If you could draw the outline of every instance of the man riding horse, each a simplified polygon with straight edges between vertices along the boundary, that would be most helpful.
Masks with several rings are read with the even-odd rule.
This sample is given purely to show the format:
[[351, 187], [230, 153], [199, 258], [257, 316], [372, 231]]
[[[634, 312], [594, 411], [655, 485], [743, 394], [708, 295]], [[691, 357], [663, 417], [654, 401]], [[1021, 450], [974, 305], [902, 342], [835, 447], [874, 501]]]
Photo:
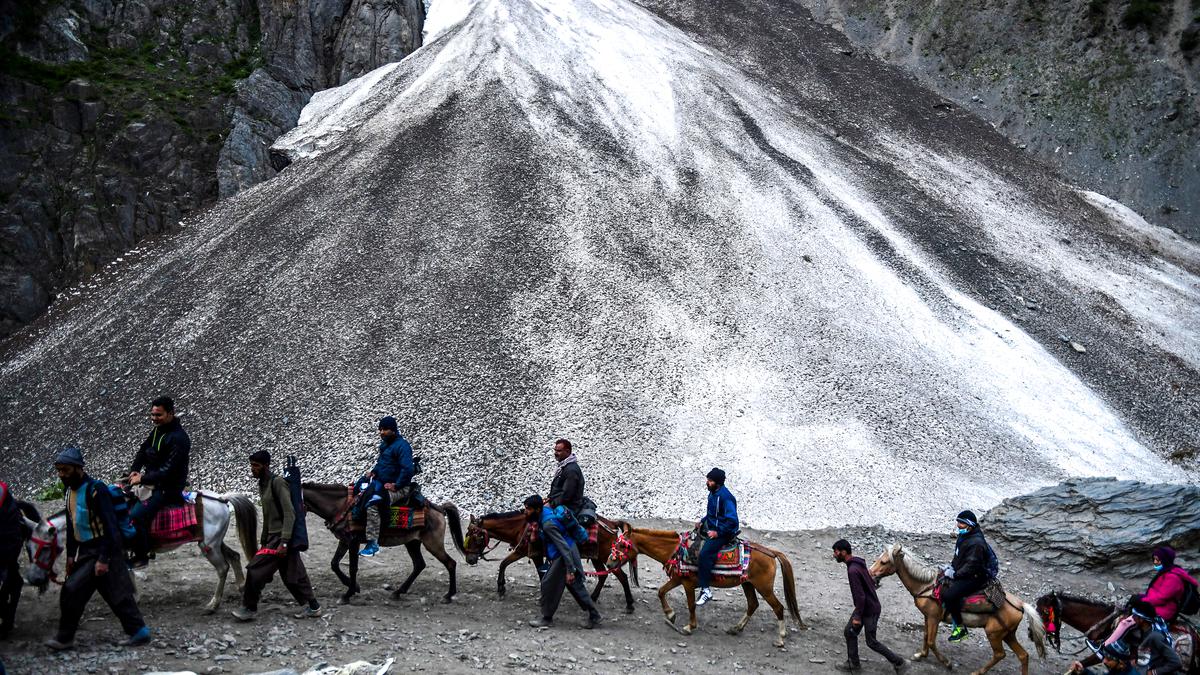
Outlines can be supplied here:
[[132, 551], [131, 566], [135, 569], [147, 565], [152, 546], [150, 529], [157, 513], [165, 508], [183, 503], [183, 493], [186, 486], [191, 445], [189, 437], [176, 416], [174, 402], [170, 397], [160, 396], [151, 402], [150, 416], [154, 427], [138, 451], [130, 468], [129, 485], [150, 485], [153, 489], [148, 499], [135, 505], [131, 513], [135, 531], [131, 546]]
[[698, 559], [697, 583], [700, 589], [696, 602], [696, 606], [702, 606], [714, 597], [710, 587], [713, 569], [720, 551], [734, 540], [740, 531], [736, 500], [725, 484], [726, 476], [724, 471], [714, 467], [706, 476], [706, 483], [709, 493], [707, 505], [707, 514], [698, 526], [706, 537], [701, 547]]
[[571, 442], [563, 437], [555, 441], [553, 453], [558, 465], [552, 481], [551, 487], [546, 499], [546, 504], [553, 509], [565, 505], [577, 518], [584, 505], [584, 491], [585, 479], [572, 448]]
[[[377, 425], [380, 439], [378, 459], [373, 469], [359, 484], [366, 484], [358, 498], [352, 516], [357, 523], [366, 520], [368, 505], [375, 504], [379, 511], [381, 523], [387, 523], [390, 504], [390, 491], [402, 490], [410, 486], [415, 473], [415, 465], [412, 448], [408, 441], [398, 433], [398, 426], [395, 417], [388, 416], [381, 419]], [[372, 537], [359, 555], [372, 556], [379, 552], [378, 541]], [[414, 504], [420, 505], [420, 496], [413, 495]]]
[[964, 510], [956, 516], [957, 536], [954, 556], [950, 565], [944, 568], [945, 577], [951, 581], [942, 592], [942, 603], [952, 619], [952, 628], [949, 638], [949, 642], [960, 642], [966, 639], [968, 633], [962, 617], [963, 606], [966, 598], [984, 589], [992, 578], [991, 550], [980, 529], [975, 514], [969, 510]]

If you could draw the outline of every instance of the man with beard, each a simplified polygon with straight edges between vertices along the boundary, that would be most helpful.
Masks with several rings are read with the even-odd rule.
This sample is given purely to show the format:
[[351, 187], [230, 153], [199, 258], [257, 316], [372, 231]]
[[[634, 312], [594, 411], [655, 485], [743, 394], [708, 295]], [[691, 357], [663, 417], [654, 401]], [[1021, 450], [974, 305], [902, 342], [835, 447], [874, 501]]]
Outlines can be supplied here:
[[297, 602], [305, 607], [295, 618], [316, 618], [322, 615], [320, 604], [316, 599], [299, 551], [291, 549], [289, 545], [298, 515], [293, 504], [289, 485], [286, 479], [273, 473], [270, 469], [271, 456], [267, 451], [261, 450], [250, 455], [251, 474], [259, 483], [261, 505], [263, 512], [263, 529], [260, 541], [261, 548], [247, 566], [242, 607], [233, 610], [232, 615], [240, 621], [250, 621], [255, 618], [262, 591], [278, 571], [285, 587], [289, 590]]
[[706, 517], [697, 525], [705, 537], [698, 558], [698, 585], [700, 589], [696, 604], [701, 607], [714, 597], [710, 587], [713, 568], [720, 550], [731, 543], [740, 531], [736, 500], [725, 484], [726, 476], [723, 470], [714, 467], [706, 476], [706, 484], [709, 492]]
[[151, 495], [147, 500], [134, 506], [131, 516], [136, 531], [131, 545], [133, 552], [131, 564], [134, 569], [147, 565], [151, 548], [150, 527], [157, 513], [166, 507], [183, 504], [183, 492], [186, 487], [190, 454], [190, 438], [175, 415], [174, 401], [165, 395], [151, 401], [150, 417], [155, 426], [139, 450], [130, 469], [129, 480], [130, 485], [147, 485], [153, 488]]
[[60, 620], [56, 636], [46, 641], [45, 645], [57, 651], [73, 647], [75, 634], [86, 606], [93, 593], [97, 591], [119, 619], [128, 638], [120, 643], [126, 646], [144, 645], [151, 641], [150, 633], [135, 601], [133, 584], [123, 554], [120, 532], [108, 485], [85, 474], [82, 452], [76, 448], [66, 448], [55, 457], [55, 470], [66, 488], [67, 519], [66, 570], [68, 577], [60, 592]]

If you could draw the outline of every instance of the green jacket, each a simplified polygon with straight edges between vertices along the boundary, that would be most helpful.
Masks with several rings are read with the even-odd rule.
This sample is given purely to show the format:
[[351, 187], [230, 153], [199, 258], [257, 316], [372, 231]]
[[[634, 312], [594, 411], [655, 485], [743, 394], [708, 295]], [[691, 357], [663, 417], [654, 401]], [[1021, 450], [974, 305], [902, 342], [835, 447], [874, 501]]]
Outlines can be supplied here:
[[264, 480], [260, 480], [260, 496], [263, 513], [263, 527], [259, 545], [265, 545], [271, 536], [279, 536], [282, 542], [288, 543], [294, 530], [296, 513], [292, 503], [289, 484], [286, 479], [269, 471]]

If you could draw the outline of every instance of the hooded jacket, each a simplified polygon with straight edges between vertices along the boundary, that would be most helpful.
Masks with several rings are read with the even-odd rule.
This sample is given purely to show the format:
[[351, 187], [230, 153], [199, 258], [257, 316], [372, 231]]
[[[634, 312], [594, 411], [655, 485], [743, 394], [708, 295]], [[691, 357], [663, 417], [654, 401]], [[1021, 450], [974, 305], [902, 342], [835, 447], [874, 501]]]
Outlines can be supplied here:
[[131, 472], [142, 472], [142, 482], [147, 485], [162, 489], [170, 497], [176, 496], [183, 491], [187, 484], [191, 445], [189, 437], [177, 417], [169, 423], [154, 427], [138, 451], [131, 467]]
[[981, 530], [977, 527], [973, 527], [968, 533], [959, 536], [956, 543], [955, 552], [951, 565], [954, 570], [954, 579], [966, 581], [982, 581], [988, 579], [987, 567], [989, 559], [987, 543]]
[[707, 514], [704, 521], [706, 527], [717, 532], [719, 537], [730, 537], [736, 535], [740, 529], [736, 501], [732, 493], [722, 484], [717, 490], [710, 492], [707, 505]]
[[375, 480], [385, 484], [393, 483], [398, 487], [402, 487], [410, 483], [415, 474], [415, 467], [412, 447], [405, 438], [398, 434], [390, 442], [381, 440], [379, 446], [379, 454], [377, 462], [372, 470], [375, 475]]
[[1158, 615], [1169, 623], [1174, 621], [1178, 614], [1178, 606], [1182, 599], [1185, 588], [1184, 583], [1190, 583], [1196, 586], [1197, 582], [1186, 570], [1176, 565], [1156, 575], [1142, 599], [1154, 606]]

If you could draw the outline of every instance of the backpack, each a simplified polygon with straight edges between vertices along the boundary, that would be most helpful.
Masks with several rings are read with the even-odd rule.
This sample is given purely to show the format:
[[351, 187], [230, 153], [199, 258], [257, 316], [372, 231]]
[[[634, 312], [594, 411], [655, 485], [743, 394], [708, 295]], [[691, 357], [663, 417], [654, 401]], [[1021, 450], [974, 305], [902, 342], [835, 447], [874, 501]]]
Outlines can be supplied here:
[[132, 521], [128, 498], [123, 488], [117, 485], [107, 484], [97, 479], [92, 479], [93, 486], [107, 488], [110, 497], [121, 537], [124, 542], [130, 542], [135, 537], [135, 529]]
[[[295, 521], [289, 545], [290, 549], [298, 551], [307, 551], [309, 543], [306, 524], [306, 512], [304, 504], [301, 483], [301, 473], [294, 455], [288, 455], [283, 475], [288, 484], [291, 500], [295, 515]], [[272, 496], [275, 501], [277, 509], [281, 509], [278, 496], [272, 490]]]
[[[1184, 590], [1178, 605], [1178, 613], [1186, 615], [1193, 616], [1200, 612], [1200, 589], [1196, 585], [1185, 579], [1184, 580]], [[1193, 578], [1200, 575], [1200, 570], [1191, 571]]]
[[985, 545], [987, 549], [987, 556], [986, 571], [988, 578], [994, 580], [998, 578], [1000, 571], [1000, 567], [998, 557], [990, 545], [985, 542]]

